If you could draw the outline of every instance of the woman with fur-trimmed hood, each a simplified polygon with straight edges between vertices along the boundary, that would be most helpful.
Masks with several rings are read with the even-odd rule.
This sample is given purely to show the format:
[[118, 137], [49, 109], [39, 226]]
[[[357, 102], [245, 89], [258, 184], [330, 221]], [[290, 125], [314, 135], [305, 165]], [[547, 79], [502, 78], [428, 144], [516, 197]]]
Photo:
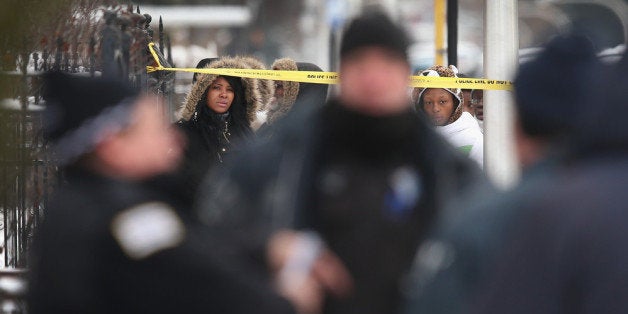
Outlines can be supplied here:
[[[258, 108], [258, 110], [261, 110], [270, 103], [275, 92], [275, 88], [274, 81], [269, 79], [258, 79], [257, 82], [258, 82], [261, 100], [261, 104]], [[266, 66], [259, 60], [254, 57], [248, 56], [242, 56], [244, 57], [239, 57], [247, 63], [247, 68], [258, 70], [267, 70]]]
[[[415, 88], [412, 94], [412, 98], [417, 111], [424, 113], [436, 127], [437, 131], [464, 154], [468, 156], [482, 167], [483, 165], [483, 134], [476, 119], [470, 114], [463, 110], [463, 100], [461, 90], [452, 88]], [[425, 76], [446, 77], [457, 77], [458, 71], [456, 67], [452, 65], [448, 67], [436, 65], [417, 73], [417, 75]]]
[[[265, 137], [270, 137], [274, 131], [276, 122], [284, 118], [289, 112], [295, 108], [311, 106], [322, 106], [327, 100], [328, 84], [303, 83], [288, 81], [274, 81], [274, 98], [272, 102], [268, 103], [266, 110], [266, 117], [264, 123], [258, 130], [258, 135]], [[303, 62], [296, 62], [289, 58], [276, 59], [271, 67], [273, 70], [288, 71], [322, 71], [322, 69], [315, 64]]]
[[[211, 74], [198, 74], [197, 79], [180, 110], [178, 114], [180, 118], [176, 125], [186, 134], [188, 140], [184, 162], [181, 167], [181, 171], [188, 193], [194, 193], [203, 178], [211, 166], [223, 162], [225, 158], [238, 142], [245, 141], [254, 135], [250, 125], [256, 117], [257, 111], [262, 105], [259, 83], [257, 79], [235, 77]], [[250, 68], [250, 60], [240, 57], [223, 57], [208, 64], [205, 68]]]

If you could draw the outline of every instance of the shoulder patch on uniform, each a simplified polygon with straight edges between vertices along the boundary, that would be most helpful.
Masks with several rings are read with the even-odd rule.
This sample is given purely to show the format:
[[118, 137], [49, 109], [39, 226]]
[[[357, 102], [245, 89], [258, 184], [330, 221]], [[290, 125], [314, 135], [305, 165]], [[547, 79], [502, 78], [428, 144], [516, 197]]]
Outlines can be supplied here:
[[151, 202], [138, 205], [125, 210], [117, 214], [113, 219], [111, 225], [111, 233], [126, 255], [133, 259], [137, 260], [142, 259], [162, 250], [178, 246], [183, 240], [185, 236], [185, 226], [179, 217], [169, 205], [159, 202]]

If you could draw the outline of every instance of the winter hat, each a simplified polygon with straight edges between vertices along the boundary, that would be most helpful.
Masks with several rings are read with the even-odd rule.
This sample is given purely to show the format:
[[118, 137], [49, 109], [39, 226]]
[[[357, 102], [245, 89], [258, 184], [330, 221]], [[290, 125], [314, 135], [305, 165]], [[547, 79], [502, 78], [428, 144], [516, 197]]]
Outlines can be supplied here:
[[346, 29], [343, 35], [340, 50], [341, 59], [358, 49], [366, 47], [383, 47], [398, 53], [400, 57], [407, 60], [407, 49], [409, 45], [409, 40], [405, 31], [391, 21], [384, 13], [377, 11], [372, 11], [358, 17], [353, 20]]
[[586, 97], [592, 92], [587, 80], [591, 78], [593, 69], [597, 63], [595, 52], [592, 42], [584, 36], [572, 34], [553, 38], [545, 47], [542, 53], [536, 58], [520, 67], [515, 79], [515, 88], [516, 106], [520, 123], [524, 132], [533, 136], [551, 137], [574, 129], [577, 125], [576, 119], [568, 117], [576, 115], [583, 110], [587, 101]]
[[[628, 107], [626, 103], [628, 96], [628, 89], [624, 88], [628, 85], [628, 49], [624, 51], [622, 59], [616, 63], [606, 64], [598, 62], [588, 80], [586, 90], [592, 91], [580, 101], [584, 108], [578, 115], [576, 133], [578, 144], [584, 152], [603, 153], [616, 150], [626, 151], [628, 147], [628, 125], [625, 120], [628, 115]], [[586, 106], [586, 101], [593, 105]]]
[[110, 79], [85, 77], [76, 76], [59, 72], [50, 72], [44, 75], [43, 97], [46, 101], [46, 107], [44, 113], [44, 125], [43, 134], [45, 139], [51, 143], [55, 157], [62, 165], [67, 164], [84, 154], [92, 150], [101, 139], [103, 130], [119, 130], [126, 126], [130, 121], [133, 106], [138, 96], [138, 92], [122, 82]]
[[[321, 106], [325, 104], [327, 97], [329, 86], [328, 84], [308, 83], [303, 83], [303, 82], [299, 84], [299, 90], [298, 95], [295, 101], [294, 105], [297, 109], [302, 107], [307, 108], [314, 106]], [[297, 66], [299, 71], [323, 71], [320, 67], [312, 63], [302, 62], [297, 62]]]
[[[421, 76], [444, 77], [457, 77], [458, 69], [454, 65], [450, 65], [447, 67], [440, 65], [434, 65], [434, 66], [416, 73], [416, 75]], [[457, 120], [462, 115], [462, 94], [460, 88], [442, 88], [452, 94], [457, 102], [456, 107], [448, 121], [447, 125]], [[412, 99], [416, 107], [419, 111], [423, 110], [422, 98], [423, 94], [427, 88], [422, 88], [418, 87], [413, 89], [412, 95]]]

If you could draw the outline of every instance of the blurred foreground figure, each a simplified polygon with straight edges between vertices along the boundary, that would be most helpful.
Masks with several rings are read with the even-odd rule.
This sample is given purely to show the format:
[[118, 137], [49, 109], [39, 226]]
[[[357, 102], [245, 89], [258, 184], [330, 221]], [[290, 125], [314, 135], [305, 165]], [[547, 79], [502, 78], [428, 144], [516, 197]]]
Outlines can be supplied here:
[[292, 313], [290, 303], [272, 293], [271, 287], [245, 265], [229, 258], [230, 247], [222, 237], [216, 237], [184, 215], [185, 209], [177, 208], [167, 192], [149, 188], [141, 182], [174, 169], [182, 153], [181, 138], [168, 123], [154, 96], [142, 96], [119, 83], [102, 79], [75, 77], [60, 73], [49, 73], [46, 78], [46, 136], [55, 151], [54, 158], [60, 162], [66, 183], [58, 188], [47, 209], [45, 219], [38, 232], [31, 261], [32, 273], [30, 284], [30, 313]]
[[[628, 80], [625, 73], [628, 69], [628, 60], [626, 52], [622, 61], [609, 71], [600, 71], [591, 76], [579, 71], [575, 75], [592, 78], [602, 83], [600, 93], [595, 93], [581, 114], [576, 115], [579, 124], [576, 156], [570, 160], [569, 169], [558, 174], [551, 187], [532, 203], [526, 205], [517, 222], [513, 227], [512, 240], [504, 247], [496, 268], [491, 273], [486, 288], [479, 297], [476, 313], [628, 313], [628, 274], [626, 266], [628, 262], [628, 217], [626, 188], [628, 184], [628, 129], [627, 118]], [[589, 84], [582, 89], [594, 92], [597, 86]], [[574, 47], [574, 52], [582, 47]]]
[[[519, 185], [514, 190], [481, 199], [469, 200], [456, 206], [460, 208], [440, 220], [436, 229], [418, 254], [414, 285], [408, 289], [409, 306], [404, 313], [494, 313], [579, 313], [584, 309], [580, 303], [590, 287], [580, 286], [566, 277], [559, 279], [562, 275], [581, 267], [575, 255], [564, 259], [559, 267], [554, 259], [571, 248], [559, 246], [559, 234], [568, 230], [553, 229], [559, 224], [557, 218], [569, 224], [577, 210], [578, 202], [586, 203], [591, 191], [582, 190], [580, 194], [573, 194], [573, 202], [561, 215], [554, 215], [558, 208], [572, 202], [561, 198], [559, 190], [576, 182], [565, 182], [580, 176], [572, 177], [574, 154], [570, 147], [578, 132], [591, 130], [579, 118], [592, 104], [595, 87], [590, 84], [598, 65], [592, 43], [585, 37], [571, 34], [554, 38], [537, 58], [521, 66], [515, 79], [516, 116], [515, 129], [518, 154], [524, 168], [524, 175]], [[488, 284], [496, 269], [503, 271], [499, 285]], [[553, 244], [543, 242], [555, 240], [546, 237], [548, 233], [539, 233], [545, 228], [558, 236]], [[517, 259], [503, 259], [511, 251], [518, 251]], [[486, 306], [476, 309], [480, 298], [486, 298]], [[574, 249], [580, 244], [574, 237]], [[590, 313], [608, 313], [601, 309]], [[599, 187], [600, 181], [589, 181]], [[521, 230], [524, 220], [528, 228]], [[512, 236], [521, 238], [513, 243]], [[519, 240], [530, 245], [520, 246]], [[555, 284], [562, 280], [562, 287]], [[529, 273], [521, 272], [525, 267]], [[580, 254], [573, 250], [570, 254]]]
[[[325, 313], [396, 313], [400, 306], [400, 284], [410, 265], [415, 252], [434, 216], [448, 199], [454, 197], [479, 174], [479, 169], [452, 148], [423, 120], [413, 111], [407, 90], [410, 69], [406, 52], [408, 42], [405, 33], [381, 13], [373, 12], [354, 19], [345, 31], [341, 46], [340, 95], [323, 106], [314, 106], [298, 115], [290, 115], [269, 141], [252, 148], [237, 157], [223, 175], [211, 178], [201, 201], [203, 218], [213, 226], [240, 230], [244, 240], [251, 245], [279, 229], [304, 229], [317, 234], [349, 271], [349, 282], [341, 267], [325, 267], [332, 258], [323, 256], [312, 262], [316, 255], [303, 253], [308, 247], [295, 245], [284, 255], [289, 260], [300, 260], [300, 270], [309, 278], [302, 281], [310, 283], [330, 292], [325, 295], [313, 293], [323, 304], [319, 310]], [[294, 291], [301, 290], [300, 286], [287, 284]]]

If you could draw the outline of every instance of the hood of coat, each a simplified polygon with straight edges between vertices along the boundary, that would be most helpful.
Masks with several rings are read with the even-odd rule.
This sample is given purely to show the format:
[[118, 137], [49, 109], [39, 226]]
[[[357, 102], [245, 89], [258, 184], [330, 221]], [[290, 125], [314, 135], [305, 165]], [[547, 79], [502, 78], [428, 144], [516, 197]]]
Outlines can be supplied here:
[[[283, 81], [284, 91], [284, 97], [282, 101], [278, 101], [268, 106], [266, 123], [270, 125], [279, 120], [292, 110], [296, 103], [298, 107], [305, 106], [322, 106], [326, 101], [328, 89], [328, 84], [303, 83], [288, 81]], [[303, 62], [296, 62], [287, 58], [276, 60], [272, 65], [273, 70], [302, 71], [322, 71], [322, 69], [315, 64]]]
[[[440, 65], [435, 65], [422, 71], [417, 72], [415, 75], [422, 76], [447, 77], [458, 77], [458, 70], [455, 66], [451, 65], [447, 67]], [[450, 124], [459, 119], [463, 111], [463, 97], [460, 89], [448, 88], [442, 88], [453, 95], [454, 99], [457, 103], [451, 115], [446, 123], [446, 125]], [[412, 94], [412, 99], [418, 111], [424, 112], [423, 107], [423, 93], [429, 88], [420, 88], [418, 87], [413, 89]]]
[[[274, 97], [275, 89], [274, 81], [267, 79], [260, 79], [256, 81], [258, 81], [262, 105], [257, 109], [261, 110], [271, 102], [272, 97]], [[254, 57], [250, 56], [243, 56], [239, 57], [248, 64], [247, 68], [259, 70], [267, 70], [266, 66], [258, 59]]]
[[[179, 110], [178, 117], [182, 120], [188, 121], [194, 113], [198, 102], [211, 84], [219, 75], [215, 74], [199, 74], [197, 77], [197, 82], [193, 85], [191, 90]], [[244, 99], [247, 105], [247, 117], [250, 123], [255, 122], [257, 110], [263, 106], [259, 80], [250, 78], [241, 78], [245, 92]], [[223, 57], [218, 60], [208, 64], [206, 68], [236, 68], [234, 69], [251, 68], [246, 59], [239, 57]]]
[[[267, 115], [266, 124], [272, 124], [289, 112], [294, 104], [299, 92], [299, 83], [291, 81], [283, 81], [284, 97], [268, 104], [267, 109]], [[283, 58], [275, 61], [271, 67], [273, 70], [288, 71], [298, 71], [297, 63], [293, 60], [288, 58]]]
[[[304, 83], [299, 83], [299, 90], [295, 104], [296, 107], [309, 106], [321, 107], [326, 103], [329, 86], [328, 84]], [[298, 70], [301, 71], [322, 71], [322, 69], [316, 65], [311, 63], [301, 62], [297, 62]]]

